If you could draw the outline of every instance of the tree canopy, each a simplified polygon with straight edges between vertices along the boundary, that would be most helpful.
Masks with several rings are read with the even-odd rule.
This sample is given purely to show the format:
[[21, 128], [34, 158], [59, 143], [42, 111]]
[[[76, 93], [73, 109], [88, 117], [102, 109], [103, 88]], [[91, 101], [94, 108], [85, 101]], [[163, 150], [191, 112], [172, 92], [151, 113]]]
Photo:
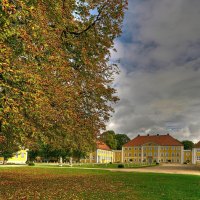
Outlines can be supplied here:
[[193, 146], [194, 148], [194, 143], [193, 142], [188, 140], [184, 140], [185, 141], [182, 141], [183, 146], [184, 144], [184, 150], [192, 150]]
[[110, 50], [114, 48], [114, 39], [120, 35], [124, 12], [127, 7], [127, 0], [94, 0], [90, 1], [84, 0], [44, 0], [40, 1], [36, 0], [1, 0], [0, 7], [0, 134], [5, 137], [8, 143], [12, 141], [16, 146], [25, 145], [29, 148], [33, 148], [38, 140], [59, 149], [65, 148], [83, 151], [89, 151], [97, 136], [100, 130], [105, 127], [105, 122], [109, 119], [112, 108], [112, 103], [118, 100], [112, 87], [113, 75], [118, 71], [116, 65], [109, 62], [110, 58]]
[[117, 141], [117, 150], [121, 150], [123, 145], [129, 142], [130, 140], [130, 138], [125, 134], [116, 134], [115, 137]]

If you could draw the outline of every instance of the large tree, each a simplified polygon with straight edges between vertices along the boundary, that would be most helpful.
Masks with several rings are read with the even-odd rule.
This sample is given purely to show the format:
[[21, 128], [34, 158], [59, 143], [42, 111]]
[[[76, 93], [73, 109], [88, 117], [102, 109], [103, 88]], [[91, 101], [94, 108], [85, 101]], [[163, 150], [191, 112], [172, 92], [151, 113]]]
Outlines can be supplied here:
[[111, 87], [113, 76], [117, 71], [115, 64], [109, 64], [110, 52], [113, 47], [113, 40], [121, 34], [121, 26], [124, 14], [124, 10], [127, 6], [127, 0], [93, 0], [89, 1], [85, 0], [44, 0], [40, 1], [36, 0], [2, 0], [0, 6], [0, 134], [4, 136], [8, 142], [14, 142], [15, 145], [19, 146], [23, 144], [30, 148], [39, 140], [56, 148], [61, 149], [66, 147], [70, 150], [88, 151], [94, 142], [99, 130], [105, 127], [105, 123], [108, 119], [112, 110], [111, 103], [117, 101], [115, 94], [115, 90]]
[[130, 138], [125, 134], [116, 134], [113, 130], [109, 130], [104, 132], [100, 135], [99, 139], [106, 143], [110, 148], [115, 150], [118, 149], [116, 150], [121, 150], [123, 145], [130, 141]]
[[105, 143], [112, 149], [117, 149], [117, 140], [115, 138], [115, 132], [111, 130], [110, 130], [103, 132], [100, 136], [100, 140], [101, 140]]
[[117, 150], [121, 150], [123, 145], [130, 141], [130, 138], [125, 134], [116, 134], [115, 137], [117, 141]]

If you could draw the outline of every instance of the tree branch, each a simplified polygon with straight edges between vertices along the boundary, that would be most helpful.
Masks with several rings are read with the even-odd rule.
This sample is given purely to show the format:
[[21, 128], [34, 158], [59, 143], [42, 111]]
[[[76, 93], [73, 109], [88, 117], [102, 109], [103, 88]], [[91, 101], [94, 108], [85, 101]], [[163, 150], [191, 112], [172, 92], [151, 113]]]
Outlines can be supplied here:
[[105, 3], [101, 8], [97, 16], [96, 15], [96, 19], [83, 30], [79, 32], [69, 31], [67, 29], [63, 31], [61, 36], [65, 36], [66, 38], [67, 34], [75, 35], [73, 36], [78, 36], [86, 32], [96, 25], [96, 23], [102, 19], [102, 16], [101, 15], [106, 5]]

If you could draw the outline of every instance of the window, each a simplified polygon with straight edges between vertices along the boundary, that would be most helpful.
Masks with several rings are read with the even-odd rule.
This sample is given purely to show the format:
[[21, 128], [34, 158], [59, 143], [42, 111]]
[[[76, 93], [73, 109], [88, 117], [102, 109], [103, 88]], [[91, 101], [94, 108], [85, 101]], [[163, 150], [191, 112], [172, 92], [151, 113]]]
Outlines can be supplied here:
[[200, 156], [197, 156], [197, 161], [200, 161]]
[[137, 147], [135, 147], [135, 150], [137, 150]]
[[129, 150], [131, 150], [131, 147], [129, 147]]
[[155, 158], [157, 155], [157, 153], [154, 153]]
[[131, 153], [129, 153], [129, 157], [131, 157]]
[[144, 156], [146, 156], [146, 153], [144, 153]]
[[135, 152], [134, 156], [137, 157], [137, 154]]

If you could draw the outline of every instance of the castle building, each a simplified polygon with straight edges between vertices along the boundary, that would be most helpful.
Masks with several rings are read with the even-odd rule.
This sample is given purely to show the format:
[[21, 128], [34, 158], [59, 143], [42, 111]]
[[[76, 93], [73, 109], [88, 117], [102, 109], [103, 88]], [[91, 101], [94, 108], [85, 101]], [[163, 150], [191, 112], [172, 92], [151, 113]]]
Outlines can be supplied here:
[[177, 163], [183, 163], [184, 161], [184, 152], [183, 154], [184, 147], [182, 143], [174, 138], [170, 135], [169, 134], [165, 135], [151, 135], [147, 134], [149, 135], [143, 136], [138, 135], [138, 136], [127, 143], [122, 147], [122, 162], [126, 163], [127, 162], [141, 163], [146, 162], [151, 163], [155, 162], [162, 163], [166, 162]]

